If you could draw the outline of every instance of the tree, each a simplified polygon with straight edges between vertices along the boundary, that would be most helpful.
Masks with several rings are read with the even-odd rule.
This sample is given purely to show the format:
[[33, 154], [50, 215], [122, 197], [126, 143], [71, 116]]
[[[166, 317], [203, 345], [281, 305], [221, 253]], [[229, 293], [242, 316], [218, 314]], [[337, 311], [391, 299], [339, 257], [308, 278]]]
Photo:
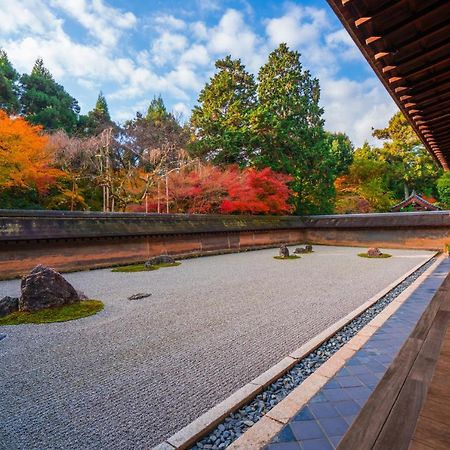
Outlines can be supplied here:
[[19, 89], [18, 82], [20, 77], [17, 71], [13, 67], [9, 60], [5, 51], [0, 48], [0, 109], [12, 114], [19, 112], [20, 108], [19, 97]]
[[166, 209], [161, 206], [168, 203], [170, 212], [183, 213], [221, 213], [228, 214], [232, 213], [247, 214], [285, 214], [291, 212], [292, 207], [287, 203], [291, 193], [287, 185], [290, 179], [287, 175], [273, 172], [269, 167], [259, 171], [253, 168], [240, 169], [236, 166], [229, 166], [222, 168], [209, 164], [203, 165], [198, 164], [193, 168], [187, 168], [169, 173], [167, 181], [167, 195], [165, 189], [158, 189], [157, 186], [152, 186], [143, 205], [131, 208], [134, 210], [161, 211]]
[[228, 56], [224, 59], [218, 60], [215, 65], [218, 71], [200, 93], [198, 104], [193, 110], [190, 123], [191, 131], [195, 139], [191, 146], [191, 153], [195, 156], [200, 156], [216, 164], [238, 164], [242, 166], [248, 165], [253, 159], [255, 150], [253, 137], [251, 131], [250, 118], [257, 101], [256, 94], [256, 87], [254, 77], [246, 71], [244, 66], [239, 59], [235, 60]]
[[28, 121], [33, 124], [40, 124], [47, 130], [52, 130], [63, 129], [70, 134], [74, 132], [77, 124], [78, 116], [80, 109], [77, 101], [66, 92], [62, 86], [55, 82], [50, 72], [45, 67], [41, 58], [37, 59], [30, 75], [26, 74], [22, 75], [21, 80], [23, 92], [21, 99], [23, 112]]
[[222, 202], [219, 212], [226, 213], [257, 214], [273, 214], [278, 215], [292, 212], [292, 207], [288, 202], [291, 193], [287, 185], [291, 178], [287, 175], [273, 172], [271, 168], [265, 168], [259, 171], [253, 168], [246, 168], [240, 175], [233, 177], [228, 190], [228, 195]]
[[115, 126], [110, 116], [109, 110], [106, 99], [102, 92], [100, 91], [94, 108], [88, 112], [87, 116], [80, 116], [77, 127], [81, 134], [87, 136], [95, 136], [101, 133], [105, 129]]
[[0, 109], [0, 190], [14, 189], [35, 190], [42, 194], [46, 192], [50, 185], [55, 184], [58, 178], [64, 176], [63, 172], [53, 167], [54, 157], [47, 147], [48, 137], [42, 133], [42, 127], [29, 125], [26, 120], [20, 117], [13, 119]]
[[446, 171], [437, 181], [437, 188], [439, 195], [439, 199], [445, 208], [450, 208], [450, 171]]
[[171, 118], [168, 112], [162, 97], [160, 95], [157, 97], [155, 96], [150, 103], [147, 112], [146, 119], [150, 122], [157, 123]]
[[291, 175], [293, 179], [291, 186], [294, 192], [294, 202], [296, 213], [304, 214], [331, 212], [334, 199], [334, 193], [331, 150], [324, 140], [323, 111], [319, 104], [320, 92], [319, 81], [311, 76], [310, 72], [302, 69], [299, 52], [289, 50], [286, 44], [282, 44], [270, 54], [267, 62], [260, 70], [258, 76], [258, 91], [259, 105], [253, 117], [252, 124], [254, 131], [257, 135], [260, 151], [256, 161], [258, 167], [270, 167], [276, 171]]
[[333, 161], [333, 170], [336, 176], [340, 176], [347, 173], [350, 165], [353, 161], [354, 153], [354, 147], [348, 136], [344, 133], [339, 132], [335, 133], [325, 132], [325, 137], [326, 145], [329, 145]]
[[377, 151], [379, 158], [387, 162], [389, 169], [389, 179], [386, 180], [388, 184], [398, 198], [402, 197], [407, 198], [413, 188], [418, 192], [431, 194], [430, 190], [441, 173], [432, 157], [426, 150], [402, 113], [398, 112], [391, 118], [387, 127], [383, 129], [378, 129], [373, 131], [373, 136], [384, 141], [382, 148]]

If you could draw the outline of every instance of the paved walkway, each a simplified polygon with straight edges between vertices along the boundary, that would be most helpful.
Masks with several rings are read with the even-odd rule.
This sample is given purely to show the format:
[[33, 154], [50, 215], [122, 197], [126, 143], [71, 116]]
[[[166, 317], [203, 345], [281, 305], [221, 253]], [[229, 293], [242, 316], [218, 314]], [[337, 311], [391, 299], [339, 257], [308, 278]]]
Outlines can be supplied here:
[[[267, 446], [265, 450], [330, 450], [337, 448], [343, 436], [348, 430], [409, 336], [450, 270], [450, 260], [446, 258], [412, 294], [407, 300], [380, 328], [369, 340], [366, 344], [349, 359], [346, 364], [298, 413]], [[354, 443], [344, 448], [354, 449]], [[360, 440], [361, 449], [366, 448]], [[360, 430], [362, 436], [365, 430]]]
[[[66, 278], [92, 298], [99, 298], [105, 302], [105, 310], [93, 317], [67, 323], [0, 328], [0, 334], [8, 335], [0, 343], [0, 449], [85, 449], [89, 448], [145, 449], [163, 440], [269, 368], [295, 349], [351, 311], [430, 255], [424, 251], [391, 250], [393, 257], [385, 260], [370, 260], [357, 257], [360, 248], [316, 247], [314, 253], [297, 260], [283, 261], [273, 260], [276, 249], [187, 260], [178, 267], [143, 273], [112, 273], [109, 269], [68, 274]], [[0, 295], [18, 295], [19, 280], [0, 282]], [[153, 295], [145, 300], [130, 302], [125, 298], [139, 292], [149, 292]]]

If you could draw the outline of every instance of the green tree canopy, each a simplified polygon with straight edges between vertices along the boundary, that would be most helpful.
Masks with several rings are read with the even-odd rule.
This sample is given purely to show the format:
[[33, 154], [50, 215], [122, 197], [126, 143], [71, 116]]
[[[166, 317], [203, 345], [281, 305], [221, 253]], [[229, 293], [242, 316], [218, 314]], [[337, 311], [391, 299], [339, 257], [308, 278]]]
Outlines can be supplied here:
[[348, 136], [344, 133], [339, 132], [337, 133], [325, 132], [325, 138], [326, 144], [330, 146], [330, 150], [333, 158], [333, 169], [336, 176], [340, 176], [347, 173], [350, 165], [353, 161], [354, 155], [354, 149], [353, 145]]
[[60, 84], [56, 83], [48, 69], [44, 65], [42, 59], [38, 58], [31, 73], [22, 75], [21, 80], [23, 92], [21, 100], [23, 111], [28, 121], [34, 124], [39, 124], [43, 125], [45, 129], [50, 130], [64, 129], [67, 133], [73, 133], [75, 130], [80, 109], [77, 101], [66, 92], [64, 88]]
[[258, 76], [258, 92], [259, 106], [255, 114], [254, 123], [260, 147], [260, 152], [256, 162], [260, 166], [268, 166], [277, 171], [288, 173], [294, 177], [292, 188], [295, 194], [295, 207], [298, 214], [305, 214], [331, 212], [334, 199], [333, 173], [332, 169], [333, 159], [330, 148], [325, 139], [322, 116], [324, 110], [319, 106], [320, 92], [319, 81], [311, 76], [309, 71], [303, 70], [298, 52], [290, 50], [286, 44], [282, 44], [270, 54], [267, 62], [260, 70]]
[[94, 136], [99, 134], [106, 128], [115, 126], [110, 116], [109, 110], [106, 99], [102, 92], [100, 91], [94, 108], [85, 116], [79, 116], [78, 129], [82, 135], [90, 136]]
[[20, 77], [19, 73], [14, 69], [5, 51], [0, 48], [0, 108], [10, 113], [16, 113], [20, 111], [19, 94], [19, 88], [18, 84]]
[[247, 165], [253, 158], [254, 149], [253, 145], [254, 140], [250, 130], [250, 118], [257, 101], [256, 94], [256, 87], [254, 77], [246, 71], [244, 66], [239, 59], [235, 60], [229, 56], [216, 62], [217, 72], [206, 85], [199, 95], [198, 104], [193, 110], [190, 123], [191, 130], [195, 139], [190, 151], [196, 156], [201, 156], [217, 164], [234, 164]]
[[407, 198], [413, 189], [419, 192], [431, 194], [431, 190], [440, 172], [436, 163], [428, 152], [424, 147], [418, 137], [401, 112], [397, 112], [390, 120], [387, 127], [383, 129], [377, 129], [373, 131], [373, 136], [384, 141], [382, 148], [375, 150], [377, 157], [387, 162], [389, 169], [386, 180], [390, 188], [398, 198], [402, 197]]
[[450, 208], [450, 171], [446, 171], [437, 181], [437, 188], [439, 196], [439, 199], [441, 203], [444, 208]]
[[167, 110], [163, 99], [161, 95], [154, 97], [150, 103], [147, 110], [146, 119], [155, 123], [168, 119], [171, 115]]

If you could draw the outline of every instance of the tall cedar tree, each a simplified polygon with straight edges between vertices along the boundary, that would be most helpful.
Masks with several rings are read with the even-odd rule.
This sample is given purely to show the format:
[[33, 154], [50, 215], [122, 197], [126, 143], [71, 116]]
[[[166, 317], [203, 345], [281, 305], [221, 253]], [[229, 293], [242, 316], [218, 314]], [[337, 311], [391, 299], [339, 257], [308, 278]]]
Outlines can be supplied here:
[[418, 137], [401, 112], [397, 112], [390, 120], [387, 127], [383, 129], [378, 129], [373, 131], [373, 136], [384, 141], [382, 148], [374, 150], [378, 157], [388, 163], [389, 171], [387, 182], [390, 188], [395, 194], [397, 198], [407, 198], [413, 189], [422, 193], [431, 194], [430, 190], [441, 173], [432, 157], [425, 149]]
[[250, 128], [250, 116], [257, 102], [254, 76], [248, 73], [239, 59], [234, 60], [228, 55], [225, 59], [219, 60], [215, 64], [218, 71], [206, 85], [200, 94], [198, 101], [199, 105], [194, 107], [190, 122], [191, 130], [195, 139], [191, 148], [191, 153], [195, 156], [201, 156], [216, 164], [238, 164], [245, 167], [254, 157], [253, 140]]
[[23, 92], [21, 99], [24, 114], [29, 122], [33, 124], [40, 124], [47, 130], [52, 130], [63, 129], [70, 134], [74, 132], [77, 124], [78, 116], [80, 109], [77, 101], [66, 92], [62, 86], [55, 82], [50, 72], [44, 66], [42, 59], [37, 59], [30, 75], [26, 74], [22, 75], [21, 80]]
[[106, 98], [101, 91], [100, 91], [94, 108], [85, 115], [80, 116], [77, 128], [78, 128], [78, 134], [86, 136], [95, 136], [101, 133], [104, 129], [116, 126], [115, 125], [111, 118]]
[[20, 77], [19, 73], [15, 70], [9, 60], [5, 51], [0, 48], [0, 108], [11, 114], [18, 113], [20, 109], [19, 96], [19, 88], [18, 84]]
[[319, 81], [311, 76], [310, 72], [302, 69], [299, 52], [289, 50], [286, 44], [282, 43], [277, 49], [270, 54], [267, 62], [260, 70], [258, 76], [258, 90], [259, 106], [256, 111], [254, 121], [254, 129], [259, 139], [260, 153], [257, 163], [260, 168], [268, 166], [277, 171], [289, 174], [295, 179], [290, 186], [294, 192], [294, 206], [297, 214], [331, 213], [334, 199], [333, 172], [333, 159], [329, 146], [324, 138], [323, 110], [319, 105], [320, 92]]

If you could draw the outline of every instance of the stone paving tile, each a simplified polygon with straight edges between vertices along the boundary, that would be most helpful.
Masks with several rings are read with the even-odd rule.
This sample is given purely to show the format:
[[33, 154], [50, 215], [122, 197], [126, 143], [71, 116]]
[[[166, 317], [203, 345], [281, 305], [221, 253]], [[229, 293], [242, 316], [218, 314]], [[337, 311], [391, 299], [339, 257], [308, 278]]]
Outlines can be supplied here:
[[[298, 413], [282, 430], [266, 448], [266, 450], [327, 450], [336, 448], [345, 433], [351, 425], [411, 332], [450, 269], [450, 260], [444, 260], [434, 271], [393, 314], [346, 363], [327, 383]], [[282, 443], [285, 447], [273, 447]], [[298, 445], [296, 447], [288, 447], [288, 444]]]

